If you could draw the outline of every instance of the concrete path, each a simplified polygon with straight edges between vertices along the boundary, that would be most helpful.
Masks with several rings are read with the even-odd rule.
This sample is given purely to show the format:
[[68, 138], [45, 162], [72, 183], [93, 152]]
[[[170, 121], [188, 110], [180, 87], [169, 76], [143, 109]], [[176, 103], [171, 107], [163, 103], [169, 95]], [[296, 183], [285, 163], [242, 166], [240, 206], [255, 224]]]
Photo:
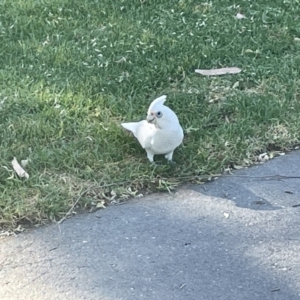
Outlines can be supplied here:
[[300, 205], [300, 178], [269, 178], [263, 177], [273, 175], [300, 176], [300, 152], [296, 151], [264, 164], [235, 172], [236, 176], [220, 178], [213, 182], [198, 186], [187, 186], [180, 189], [175, 195], [157, 194], [130, 201], [123, 205], [109, 207], [96, 213], [79, 215], [66, 221], [60, 226], [54, 225], [41, 228], [25, 234], [0, 240], [0, 300], [17, 299], [44, 300], [51, 299], [128, 300], [143, 299], [166, 300], [171, 299], [202, 300], [267, 300], [271, 299], [292, 300], [300, 299]]

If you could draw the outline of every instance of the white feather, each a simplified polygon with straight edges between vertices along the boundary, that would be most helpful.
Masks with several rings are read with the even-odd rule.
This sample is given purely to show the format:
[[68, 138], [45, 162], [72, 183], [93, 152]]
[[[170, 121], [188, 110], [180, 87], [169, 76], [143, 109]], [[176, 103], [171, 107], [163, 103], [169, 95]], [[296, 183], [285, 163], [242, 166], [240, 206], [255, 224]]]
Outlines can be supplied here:
[[154, 109], [155, 105], [156, 107], [163, 106], [163, 105], [166, 100], [166, 95], [162, 95], [164, 96], [159, 96], [161, 97], [154, 99], [156, 100], [153, 100], [149, 107], [148, 111], [148, 115], [150, 111]]
[[[157, 154], [164, 154], [168, 160], [172, 160], [173, 151], [182, 143], [183, 137], [183, 131], [176, 115], [169, 107], [165, 106], [166, 96], [164, 95], [154, 100], [149, 106], [147, 118], [150, 122], [143, 120], [139, 122], [122, 123], [121, 125], [126, 129], [132, 132], [138, 140], [142, 147], [146, 150], [148, 159], [153, 163], [153, 156]], [[157, 117], [157, 112], [161, 112], [162, 117]]]

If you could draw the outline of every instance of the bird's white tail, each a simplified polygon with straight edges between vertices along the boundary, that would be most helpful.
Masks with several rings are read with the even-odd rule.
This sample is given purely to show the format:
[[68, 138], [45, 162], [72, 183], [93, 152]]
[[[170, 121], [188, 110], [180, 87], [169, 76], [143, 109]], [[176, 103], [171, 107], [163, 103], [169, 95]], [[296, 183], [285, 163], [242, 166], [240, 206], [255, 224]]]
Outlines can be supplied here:
[[137, 129], [139, 125], [139, 122], [130, 122], [128, 123], [121, 123], [121, 126], [126, 129], [130, 131], [136, 136]]

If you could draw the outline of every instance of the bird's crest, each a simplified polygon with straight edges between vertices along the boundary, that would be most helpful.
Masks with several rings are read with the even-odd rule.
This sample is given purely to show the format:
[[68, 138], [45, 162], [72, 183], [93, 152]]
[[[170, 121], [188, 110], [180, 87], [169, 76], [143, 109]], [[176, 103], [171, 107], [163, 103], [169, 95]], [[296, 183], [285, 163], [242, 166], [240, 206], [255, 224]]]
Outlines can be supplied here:
[[149, 107], [148, 112], [149, 114], [152, 111], [155, 106], [163, 105], [166, 100], [167, 96], [166, 95], [162, 95], [164, 96], [161, 96], [152, 101], [152, 102]]

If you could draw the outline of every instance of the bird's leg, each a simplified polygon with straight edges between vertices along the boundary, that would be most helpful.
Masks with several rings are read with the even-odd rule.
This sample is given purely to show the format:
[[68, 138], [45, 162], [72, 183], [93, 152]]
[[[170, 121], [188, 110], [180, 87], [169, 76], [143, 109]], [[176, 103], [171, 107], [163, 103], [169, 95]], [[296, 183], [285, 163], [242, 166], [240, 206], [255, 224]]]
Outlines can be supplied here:
[[176, 164], [172, 159], [173, 153], [173, 151], [165, 155], [165, 158], [169, 161], [167, 162], [173, 165], [177, 165]]
[[173, 151], [165, 155], [165, 157], [168, 161], [172, 161]]
[[161, 165], [160, 163], [156, 162], [154, 162], [154, 155], [151, 151], [147, 150], [146, 149], [147, 155], [147, 156], [149, 160], [150, 161], [152, 166], [157, 166]]
[[147, 150], [146, 149], [147, 155], [147, 157], [151, 163], [155, 160], [153, 158], [154, 156], [154, 155], [151, 151]]

